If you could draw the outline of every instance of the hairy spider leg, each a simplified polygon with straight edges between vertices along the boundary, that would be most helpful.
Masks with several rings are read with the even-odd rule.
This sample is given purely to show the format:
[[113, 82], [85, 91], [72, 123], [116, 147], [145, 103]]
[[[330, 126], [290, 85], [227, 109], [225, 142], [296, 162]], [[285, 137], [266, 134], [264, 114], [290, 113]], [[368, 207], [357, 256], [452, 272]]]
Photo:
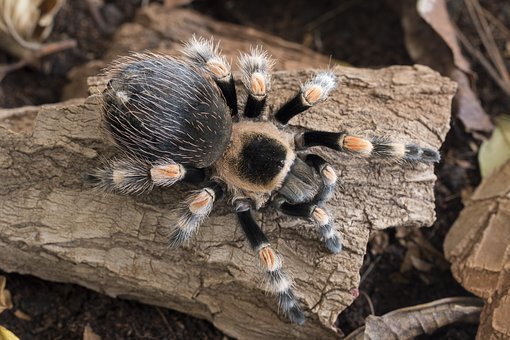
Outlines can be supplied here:
[[412, 163], [428, 163], [439, 162], [440, 158], [440, 154], [436, 150], [425, 147], [421, 147], [413, 143], [408, 144], [392, 141], [383, 137], [364, 138], [348, 134], [347, 132], [308, 131], [296, 136], [295, 141], [297, 147], [304, 148], [315, 146], [324, 146], [339, 151], [368, 158], [376, 158], [397, 161], [406, 161]]
[[292, 323], [303, 324], [305, 320], [304, 315], [294, 294], [292, 288], [293, 284], [291, 279], [283, 269], [283, 262], [281, 258], [272, 248], [267, 238], [254, 219], [251, 210], [251, 205], [248, 200], [240, 199], [235, 202], [237, 215], [241, 226], [253, 250], [258, 253], [261, 264], [264, 269], [264, 273], [268, 291], [277, 296], [279, 307]]
[[194, 35], [192, 38], [183, 45], [181, 51], [190, 61], [206, 70], [212, 77], [220, 89], [231, 111], [232, 116], [238, 115], [237, 98], [234, 79], [232, 75], [230, 62], [229, 64], [227, 60], [222, 54], [219, 48], [219, 43], [215, 44], [212, 38], [211, 39], [207, 39], [200, 37], [197, 39]]
[[289, 120], [298, 114], [323, 101], [328, 97], [330, 93], [337, 85], [337, 80], [333, 71], [329, 70], [325, 71], [321, 71], [303, 85], [301, 87], [299, 92], [279, 109], [274, 116], [276, 120], [282, 124], [287, 124]]
[[198, 228], [207, 218], [212, 211], [214, 202], [220, 199], [224, 193], [224, 184], [217, 180], [212, 180], [207, 183], [205, 187], [199, 190], [194, 191], [182, 202], [180, 207], [178, 210], [180, 216], [175, 227], [170, 236], [170, 243], [171, 247], [176, 247], [187, 241]]
[[239, 60], [240, 67], [242, 74], [242, 81], [248, 95], [244, 111], [244, 116], [250, 118], [256, 118], [262, 113], [265, 107], [267, 97], [267, 93], [270, 87], [270, 73], [274, 63], [267, 52], [260, 47], [251, 48], [250, 53], [241, 53]]
[[339, 253], [342, 249], [342, 239], [340, 233], [334, 228], [332, 219], [324, 207], [318, 205], [313, 202], [292, 204], [287, 202], [282, 196], [275, 198], [275, 205], [278, 210], [287, 215], [299, 217], [311, 218], [318, 230], [321, 238], [328, 250], [334, 253]]
[[319, 192], [315, 197], [313, 201], [318, 204], [321, 204], [326, 202], [330, 199], [334, 192], [336, 187], [337, 179], [337, 175], [334, 169], [325, 159], [318, 155], [314, 154], [309, 154], [305, 156], [305, 161], [308, 165], [313, 167], [320, 175], [322, 179], [322, 186]]
[[95, 169], [92, 173], [88, 175], [88, 180], [94, 184], [98, 188], [108, 192], [116, 192], [122, 194], [140, 194], [152, 190], [154, 186], [168, 187], [180, 181], [184, 181], [190, 183], [197, 183], [203, 181], [205, 176], [204, 170], [186, 166], [177, 163], [171, 160], [161, 160], [152, 164], [143, 160], [131, 156], [125, 155], [125, 156], [107, 161], [102, 168]]

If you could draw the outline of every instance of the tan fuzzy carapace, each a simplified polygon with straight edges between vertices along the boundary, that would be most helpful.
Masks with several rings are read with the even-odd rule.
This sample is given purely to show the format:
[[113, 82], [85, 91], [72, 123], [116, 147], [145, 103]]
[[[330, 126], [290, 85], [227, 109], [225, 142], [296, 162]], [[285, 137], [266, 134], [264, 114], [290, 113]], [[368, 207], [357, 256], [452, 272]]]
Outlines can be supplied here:
[[0, 46], [4, 49], [13, 54], [21, 57], [25, 55], [27, 50], [36, 50], [41, 47], [41, 42], [45, 40], [52, 31], [54, 18], [65, 2], [65, 0], [0, 0]]

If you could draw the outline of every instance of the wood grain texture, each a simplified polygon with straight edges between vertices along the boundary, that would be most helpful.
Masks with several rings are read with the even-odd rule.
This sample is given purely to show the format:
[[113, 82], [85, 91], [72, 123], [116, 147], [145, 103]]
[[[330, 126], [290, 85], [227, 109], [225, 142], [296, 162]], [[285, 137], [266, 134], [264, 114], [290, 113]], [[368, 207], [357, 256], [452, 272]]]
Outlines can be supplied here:
[[[0, 192], [0, 269], [32, 274], [49, 280], [76, 283], [106, 294], [171, 308], [208, 320], [228, 335], [244, 339], [281, 338], [333, 338], [337, 334], [333, 326], [338, 314], [352, 302], [370, 231], [395, 226], [422, 226], [432, 224], [435, 218], [433, 186], [435, 179], [432, 166], [379, 164], [320, 149], [314, 150], [330, 160], [339, 173], [340, 184], [329, 206], [344, 238], [344, 251], [332, 256], [324, 248], [310, 222], [281, 216], [271, 208], [262, 209], [256, 217], [276, 249], [284, 258], [286, 268], [295, 281], [297, 295], [305, 309], [307, 321], [303, 326], [290, 325], [278, 312], [274, 298], [265, 293], [258, 263], [238, 226], [231, 208], [223, 201], [189, 244], [178, 250], [168, 250], [168, 235], [176, 218], [172, 210], [191, 186], [178, 186], [137, 197], [101, 194], [84, 184], [83, 177], [105, 157], [115, 155], [115, 149], [100, 129], [99, 93], [105, 78], [90, 78], [91, 96], [79, 104], [46, 106], [39, 110], [34, 130], [26, 135], [0, 128], [0, 176], [3, 180]], [[339, 67], [336, 72], [342, 84], [327, 101], [290, 121], [291, 129], [317, 128], [331, 131], [348, 130], [364, 135], [383, 135], [404, 141], [415, 141], [424, 146], [439, 148], [449, 128], [450, 106], [456, 88], [454, 83], [428, 68], [421, 66], [397, 66], [378, 70]], [[313, 71], [275, 72], [266, 114], [278, 108]], [[169, 33], [164, 24], [181, 25], [165, 17], [154, 6], [139, 14], [150, 22], [138, 27], [154, 35], [154, 47], [165, 43], [164, 33], [181, 37], [185, 33]], [[219, 34], [214, 28], [225, 25], [242, 47], [258, 33], [228, 24], [213, 23], [200, 28]], [[287, 52], [298, 59], [301, 52], [292, 43]], [[181, 28], [189, 36], [189, 26]]]
[[487, 303], [482, 313], [479, 331], [477, 335], [477, 339], [508, 339], [510, 335], [510, 234], [510, 163], [508, 163], [483, 180], [466, 204], [459, 217], [446, 236], [444, 247], [446, 257], [452, 264], [452, 272], [457, 281], [469, 291], [485, 299]]

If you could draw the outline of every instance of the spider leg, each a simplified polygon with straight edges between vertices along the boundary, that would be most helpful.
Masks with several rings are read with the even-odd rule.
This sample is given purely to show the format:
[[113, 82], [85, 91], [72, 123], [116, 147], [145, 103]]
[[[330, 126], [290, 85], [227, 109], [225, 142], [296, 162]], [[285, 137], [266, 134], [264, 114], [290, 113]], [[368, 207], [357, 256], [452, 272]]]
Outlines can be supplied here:
[[149, 163], [131, 156], [126, 156], [116, 159], [110, 160], [101, 168], [95, 169], [92, 173], [88, 175], [88, 180], [98, 188], [110, 192], [115, 192], [123, 194], [140, 194], [151, 190], [155, 186], [168, 187], [179, 181], [184, 181], [194, 183], [203, 181], [205, 174], [203, 169], [192, 168], [178, 164], [171, 160], [164, 160], [154, 164]]
[[324, 146], [339, 151], [370, 158], [375, 158], [391, 160], [428, 163], [439, 162], [440, 158], [440, 154], [435, 150], [431, 148], [421, 147], [415, 144], [406, 144], [379, 137], [369, 138], [369, 139], [351, 135], [346, 132], [307, 131], [295, 137], [296, 147], [305, 148], [315, 146]]
[[253, 250], [258, 253], [261, 263], [265, 270], [265, 277], [267, 284], [267, 289], [272, 293], [278, 297], [279, 306], [292, 323], [303, 324], [305, 320], [303, 313], [293, 292], [291, 278], [287, 275], [283, 269], [283, 262], [281, 258], [271, 247], [267, 238], [254, 219], [251, 210], [251, 204], [246, 200], [240, 199], [235, 202], [237, 215], [241, 226]]
[[334, 227], [331, 220], [332, 220], [327, 211], [322, 207], [314, 203], [305, 203], [291, 204], [285, 201], [284, 197], [276, 197], [275, 202], [277, 209], [286, 214], [291, 216], [311, 218], [316, 226], [323, 241], [327, 248], [333, 253], [339, 253], [342, 249], [342, 241], [341, 236]]
[[215, 45], [212, 38], [208, 40], [201, 37], [197, 39], [194, 35], [189, 41], [185, 43], [182, 49], [182, 53], [192, 62], [204, 69], [211, 75], [220, 89], [224, 96], [233, 116], [238, 114], [237, 101], [237, 96], [235, 88], [235, 83], [231, 71], [231, 65], [227, 62], [226, 58], [222, 55], [218, 44]]
[[275, 62], [270, 57], [266, 51], [264, 51], [259, 47], [256, 48], [252, 48], [249, 54], [245, 53], [242, 53], [239, 59], [240, 66], [242, 73], [242, 81], [248, 93], [248, 96], [244, 111], [244, 116], [251, 118], [257, 118], [263, 111], [266, 103], [267, 95], [270, 85], [270, 72]]
[[331, 165], [323, 158], [318, 155], [314, 154], [308, 154], [305, 158], [305, 162], [309, 165], [315, 168], [320, 175], [323, 181], [322, 186], [319, 192], [316, 196], [313, 201], [319, 203], [323, 203], [329, 200], [333, 194], [336, 186], [337, 180], [337, 176], [335, 171]]
[[301, 86], [300, 91], [277, 111], [275, 115], [275, 119], [282, 124], [287, 124], [289, 120], [298, 114], [308, 109], [318, 103], [325, 100], [331, 91], [335, 88], [337, 81], [335, 74], [331, 71], [322, 71], [317, 74], [311, 79]]
[[212, 210], [214, 202], [218, 200], [223, 196], [224, 190], [222, 181], [212, 180], [205, 185], [205, 187], [199, 190], [193, 191], [183, 203], [179, 209], [180, 217], [175, 227], [170, 236], [170, 244], [172, 247], [176, 247], [187, 241], [198, 228], [207, 218]]

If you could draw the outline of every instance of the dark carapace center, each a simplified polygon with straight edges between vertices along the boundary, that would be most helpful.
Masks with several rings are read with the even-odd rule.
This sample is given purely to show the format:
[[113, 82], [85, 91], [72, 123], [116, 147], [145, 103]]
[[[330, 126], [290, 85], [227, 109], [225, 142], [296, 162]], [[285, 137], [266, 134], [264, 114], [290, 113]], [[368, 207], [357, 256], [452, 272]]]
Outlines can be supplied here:
[[245, 143], [241, 151], [238, 166], [240, 175], [245, 179], [257, 184], [266, 184], [272, 181], [282, 170], [285, 165], [287, 154], [286, 148], [277, 140], [266, 135], [260, 134], [254, 134]]

